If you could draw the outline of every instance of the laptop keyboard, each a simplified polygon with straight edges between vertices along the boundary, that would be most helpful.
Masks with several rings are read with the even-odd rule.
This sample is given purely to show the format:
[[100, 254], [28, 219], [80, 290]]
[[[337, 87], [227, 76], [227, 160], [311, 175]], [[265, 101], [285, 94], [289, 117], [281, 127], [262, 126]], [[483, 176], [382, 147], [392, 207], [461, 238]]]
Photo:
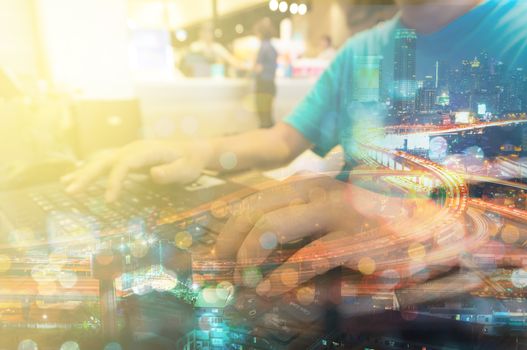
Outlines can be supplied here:
[[[105, 183], [96, 183], [79, 195], [68, 195], [59, 183], [8, 194], [0, 199], [0, 208], [17, 228], [15, 236], [10, 236], [11, 243], [17, 240], [30, 240], [44, 246], [65, 242], [65, 247], [77, 242], [84, 246], [84, 238], [109, 239], [116, 238], [117, 242], [124, 236], [154, 236], [160, 240], [173, 242], [177, 233], [184, 231], [192, 236], [192, 246], [188, 248], [192, 252], [201, 248], [209, 249], [215, 244], [219, 230], [223, 226], [225, 218], [219, 220], [207, 210], [185, 217], [181, 213], [194, 207], [193, 196], [184, 191], [178, 192], [173, 189], [153, 190], [144, 185], [133, 183], [125, 186], [118, 202], [109, 204], [104, 201]], [[227, 306], [224, 311], [225, 320], [233, 329], [229, 338], [235, 344], [252, 344], [253, 349], [304, 349], [323, 334], [325, 310], [323, 296], [317, 297], [309, 304], [301, 304], [292, 293], [278, 301], [264, 300], [251, 289], [241, 288], [236, 291], [233, 305]], [[269, 264], [261, 268], [265, 275], [275, 268], [276, 264]], [[200, 272], [200, 265], [193, 262], [192, 272]], [[25, 231], [34, 233], [31, 237], [21, 234]], [[127, 267], [126, 270], [140, 266], [134, 263]], [[205, 203], [201, 197], [201, 204]]]
[[[241, 288], [237, 290], [232, 304], [226, 307], [224, 316], [230, 327], [235, 328], [251, 325], [250, 329], [240, 343], [252, 343], [255, 349], [306, 349], [325, 334], [326, 297], [318, 292], [324, 287], [320, 284], [317, 288], [317, 296], [310, 303], [302, 303], [297, 299], [295, 291], [287, 294], [276, 300], [270, 300], [260, 297], [253, 289]], [[248, 337], [253, 338], [248, 341]]]
[[221, 222], [207, 213], [200, 213], [190, 217], [182, 217], [182, 213], [206, 202], [206, 198], [198, 198], [198, 194], [179, 187], [157, 187], [152, 189], [145, 185], [134, 182], [125, 183], [119, 201], [109, 204], [104, 201], [105, 186], [102, 181], [92, 185], [82, 193], [70, 195], [65, 192], [63, 186], [58, 183], [20, 191], [3, 193], [0, 199], [0, 210], [8, 219], [11, 227], [4, 237], [8, 237], [8, 243], [16, 245], [53, 244], [59, 242], [70, 242], [74, 239], [87, 238], [108, 238], [126, 234], [126, 237], [156, 235], [172, 241], [177, 230], [185, 230], [192, 235], [193, 241], [212, 246], [216, 239], [211, 234], [211, 228], [220, 227]]

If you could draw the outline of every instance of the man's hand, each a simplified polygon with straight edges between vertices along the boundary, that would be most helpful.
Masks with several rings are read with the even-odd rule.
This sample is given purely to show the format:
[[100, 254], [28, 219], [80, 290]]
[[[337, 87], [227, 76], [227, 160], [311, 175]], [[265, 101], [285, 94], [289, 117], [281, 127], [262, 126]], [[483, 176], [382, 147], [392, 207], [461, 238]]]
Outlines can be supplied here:
[[[117, 198], [126, 174], [132, 171], [149, 170], [153, 181], [161, 184], [174, 183], [187, 183], [196, 179], [201, 173], [203, 169], [222, 171], [231, 171], [247, 169], [255, 167], [277, 167], [289, 162], [311, 146], [302, 134], [292, 127], [284, 123], [278, 123], [274, 128], [264, 130], [260, 129], [235, 135], [211, 139], [204, 139], [192, 142], [180, 142], [147, 140], [134, 142], [120, 149], [106, 152], [88, 163], [78, 170], [64, 177], [63, 181], [67, 186], [68, 192], [76, 192], [80, 191], [97, 178], [105, 173], [109, 173], [108, 187], [106, 197], [107, 201], [113, 201]], [[221, 163], [222, 154], [234, 155], [236, 160], [234, 168], [227, 169]]]
[[120, 149], [105, 152], [86, 164], [76, 171], [63, 177], [62, 181], [67, 185], [67, 191], [73, 193], [81, 191], [88, 185], [103, 174], [108, 173], [106, 200], [110, 202], [115, 201], [118, 197], [124, 180], [128, 173], [135, 171], [148, 170], [153, 181], [160, 184], [175, 183], [187, 183], [196, 179], [205, 167], [210, 157], [211, 149], [209, 142], [191, 143], [180, 143], [165, 141], [144, 140], [132, 143]]
[[[366, 274], [393, 264], [394, 260], [407, 263], [415, 255], [420, 255], [424, 245], [418, 246], [419, 242], [434, 239], [431, 230], [420, 230], [429, 217], [440, 210], [427, 199], [411, 199], [379, 194], [354, 185], [342, 183], [327, 176], [297, 176], [274, 188], [253, 195], [242, 202], [238, 211], [228, 221], [218, 240], [215, 252], [219, 260], [236, 260], [235, 282], [256, 288], [261, 295], [272, 296], [282, 294], [313, 278], [338, 266], [349, 266]], [[261, 267], [268, 265], [280, 265], [266, 278], [262, 279]], [[300, 242], [300, 247], [294, 247], [292, 256], [287, 255], [287, 245]], [[410, 251], [412, 244], [417, 247], [415, 252]], [[407, 219], [406, 225], [400, 223]], [[392, 221], [399, 223], [391, 226]]]

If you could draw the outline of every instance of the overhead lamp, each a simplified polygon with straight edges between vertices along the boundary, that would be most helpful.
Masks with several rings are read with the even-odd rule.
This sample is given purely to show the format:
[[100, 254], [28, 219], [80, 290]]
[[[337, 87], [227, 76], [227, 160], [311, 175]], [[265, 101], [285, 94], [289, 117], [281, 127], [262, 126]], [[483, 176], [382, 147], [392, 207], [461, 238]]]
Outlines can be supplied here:
[[187, 31], [183, 29], [180, 29], [176, 31], [176, 39], [181, 42], [183, 42], [187, 40], [188, 39], [188, 35]]
[[288, 5], [286, 1], [281, 1], [279, 4], [279, 11], [283, 13], [287, 12], [288, 8]]
[[307, 14], [308, 9], [306, 4], [300, 4], [298, 7], [298, 14], [303, 15]]
[[296, 15], [298, 13], [299, 9], [299, 5], [297, 3], [293, 3], [291, 4], [289, 9], [291, 14]]
[[244, 31], [244, 26], [242, 24], [238, 24], [235, 26], [235, 30], [237, 34], [242, 34]]
[[279, 8], [279, 1], [277, 0], [270, 0], [269, 5], [270, 10], [273, 11], [277, 11]]

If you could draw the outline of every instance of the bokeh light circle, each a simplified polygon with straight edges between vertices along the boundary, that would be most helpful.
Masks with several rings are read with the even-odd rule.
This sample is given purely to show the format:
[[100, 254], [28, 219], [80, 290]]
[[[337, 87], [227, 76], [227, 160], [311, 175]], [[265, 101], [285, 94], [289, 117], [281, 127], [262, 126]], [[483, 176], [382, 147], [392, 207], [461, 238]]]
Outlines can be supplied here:
[[287, 12], [289, 6], [287, 2], [283, 1], [282, 0], [279, 4], [279, 8], [278, 8], [280, 12], [284, 13]]
[[38, 346], [37, 343], [32, 340], [28, 339], [24, 340], [22, 340], [19, 344], [17, 348], [17, 350], [38, 350]]
[[288, 287], [294, 287], [298, 284], [299, 280], [299, 276], [298, 271], [292, 268], [287, 268], [280, 272], [280, 279], [283, 284]]
[[138, 239], [140, 240], [136, 240], [130, 244], [130, 249], [131, 255], [135, 257], [136, 258], [142, 258], [146, 256], [149, 250], [149, 247], [147, 241], [142, 239]]
[[527, 287], [527, 270], [523, 269], [516, 269], [512, 272], [511, 277], [511, 281], [514, 286], [518, 288], [523, 288]]
[[120, 344], [115, 342], [110, 342], [112, 343], [108, 343], [104, 348], [104, 350], [121, 350], [123, 349]]
[[303, 15], [307, 14], [308, 9], [306, 4], [304, 3], [302, 3], [298, 5], [298, 13], [299, 15]]
[[266, 232], [261, 235], [259, 240], [260, 244], [264, 249], [268, 250], [272, 250], [276, 248], [278, 243], [278, 240], [276, 234], [272, 232]]
[[256, 287], [260, 282], [262, 279], [262, 274], [260, 270], [258, 268], [254, 267], [250, 267], [245, 269], [244, 268], [242, 275], [243, 282], [245, 286], [252, 288]]
[[78, 280], [77, 274], [73, 271], [61, 271], [58, 276], [58, 280], [60, 284], [63, 288], [73, 288], [76, 284]]
[[430, 140], [429, 149], [429, 155], [430, 159], [434, 161], [438, 161], [442, 159], [447, 155], [448, 149], [448, 144], [447, 140], [443, 137], [439, 136], [435, 137]]
[[191, 247], [193, 242], [192, 235], [187, 231], [180, 231], [182, 232], [178, 232], [175, 236], [175, 245], [179, 248], [185, 250]]
[[61, 347], [60, 346], [60, 350], [80, 350], [80, 348], [79, 344], [73, 341], [66, 341], [68, 342], [63, 343]]
[[35, 265], [31, 271], [31, 275], [34, 280], [39, 283], [52, 282], [57, 280], [60, 270], [59, 268], [53, 265]]
[[375, 260], [369, 257], [364, 257], [359, 260], [358, 265], [358, 270], [364, 275], [370, 275], [374, 273], [376, 269], [376, 264]]
[[519, 229], [515, 226], [509, 224], [504, 226], [501, 232], [501, 237], [503, 241], [504, 242], [508, 244], [512, 244], [516, 243], [519, 239], [520, 238], [520, 234]]
[[296, 293], [296, 297], [300, 304], [307, 306], [313, 303], [315, 299], [316, 292], [314, 287], [312, 286], [306, 286], [299, 288], [297, 292]]
[[478, 146], [471, 146], [464, 151], [464, 154], [472, 159], [479, 161], [483, 161], [485, 157], [485, 156], [484, 152], [482, 148]]
[[219, 162], [222, 168], [226, 170], [231, 170], [235, 168], [238, 164], [238, 160], [236, 154], [232, 152], [226, 152], [222, 154], [221, 153], [219, 160]]
[[279, 1], [277, 0], [270, 0], [269, 5], [269, 9], [272, 11], [277, 11], [279, 7]]

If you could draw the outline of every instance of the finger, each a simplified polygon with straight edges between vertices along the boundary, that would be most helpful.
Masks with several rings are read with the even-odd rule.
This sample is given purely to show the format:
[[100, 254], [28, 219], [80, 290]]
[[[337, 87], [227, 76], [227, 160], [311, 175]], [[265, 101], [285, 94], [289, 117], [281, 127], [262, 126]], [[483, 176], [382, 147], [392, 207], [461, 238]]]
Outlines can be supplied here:
[[153, 167], [150, 172], [153, 181], [159, 184], [179, 183], [183, 184], [191, 182], [197, 179], [201, 175], [202, 167], [184, 158], [180, 158], [168, 164]]
[[[237, 213], [230, 218], [219, 235], [215, 249], [216, 256], [220, 259], [226, 259], [234, 263], [236, 257], [240, 246], [249, 232], [253, 229], [262, 216], [269, 212], [290, 206], [296, 206], [304, 204], [307, 202], [317, 202], [328, 200], [331, 202], [341, 202], [344, 184], [328, 177], [320, 177], [314, 178], [311, 176], [296, 176], [287, 180], [280, 185], [273, 187], [244, 199], [240, 206], [243, 210], [238, 210]], [[306, 220], [299, 220], [300, 223]], [[332, 195], [338, 191], [337, 195]]]
[[60, 180], [64, 185], [67, 185], [71, 183], [77, 177], [79, 173], [79, 169], [76, 170], [71, 172], [61, 177]]
[[464, 272], [459, 274], [451, 275], [402, 289], [396, 292], [397, 300], [400, 310], [414, 305], [426, 303], [434, 300], [440, 297], [442, 299], [447, 299], [476, 290], [486, 283], [474, 272]]
[[230, 217], [225, 225], [222, 229], [219, 235], [214, 249], [216, 257], [221, 260], [225, 259], [233, 261], [235, 260], [236, 254], [246, 235], [254, 224], [254, 219], [251, 218], [249, 214], [239, 213]]
[[108, 170], [111, 165], [115, 160], [118, 154], [111, 154], [113, 155], [108, 155], [94, 161], [93, 161], [84, 167], [75, 172], [74, 178], [66, 189], [66, 191], [70, 193], [74, 193], [79, 192], [101, 175]]
[[291, 186], [279, 185], [268, 190], [251, 195], [243, 200], [238, 211], [227, 221], [218, 238], [215, 251], [218, 258], [223, 259], [234, 259], [241, 244], [247, 235], [261, 218], [265, 213], [292, 205], [297, 205], [305, 203], [303, 199], [299, 195]]
[[[243, 272], [243, 268], [249, 266], [254, 267], [262, 264], [282, 245], [319, 234], [328, 231], [329, 227], [334, 224], [340, 218], [331, 216], [331, 209], [329, 205], [323, 202], [287, 207], [265, 214], [251, 230], [239, 248], [237, 255], [237, 268], [235, 274], [235, 280], [240, 283], [240, 273]], [[273, 259], [272, 264], [281, 263], [278, 256]]]
[[115, 201], [118, 197], [123, 185], [124, 180], [130, 171], [140, 169], [151, 164], [155, 164], [158, 162], [162, 162], [166, 156], [162, 155], [162, 150], [160, 150], [159, 155], [156, 155], [157, 152], [151, 153], [150, 152], [137, 154], [129, 154], [121, 156], [121, 158], [117, 160], [110, 173], [108, 178], [106, 195], [106, 199], [109, 203]]
[[107, 202], [113, 202], [117, 199], [122, 188], [123, 182], [130, 170], [137, 167], [133, 167], [133, 158], [125, 158], [118, 161], [114, 166], [110, 172], [107, 182], [107, 187], [106, 191], [105, 198]]
[[63, 184], [67, 185], [75, 180], [78, 175], [83, 171], [84, 171], [85, 167], [90, 162], [77, 162], [76, 164], [76, 168], [70, 172], [61, 177], [60, 180]]
[[283, 264], [264, 280], [257, 285], [256, 292], [263, 296], [270, 297], [278, 296], [285, 293], [293, 289], [319, 275], [321, 275], [336, 267], [344, 265], [350, 258], [351, 252], [347, 251], [346, 247], [337, 248], [332, 242], [338, 242], [341, 238], [349, 235], [350, 233], [342, 231], [335, 231], [307, 245], [299, 250], [294, 254]]

